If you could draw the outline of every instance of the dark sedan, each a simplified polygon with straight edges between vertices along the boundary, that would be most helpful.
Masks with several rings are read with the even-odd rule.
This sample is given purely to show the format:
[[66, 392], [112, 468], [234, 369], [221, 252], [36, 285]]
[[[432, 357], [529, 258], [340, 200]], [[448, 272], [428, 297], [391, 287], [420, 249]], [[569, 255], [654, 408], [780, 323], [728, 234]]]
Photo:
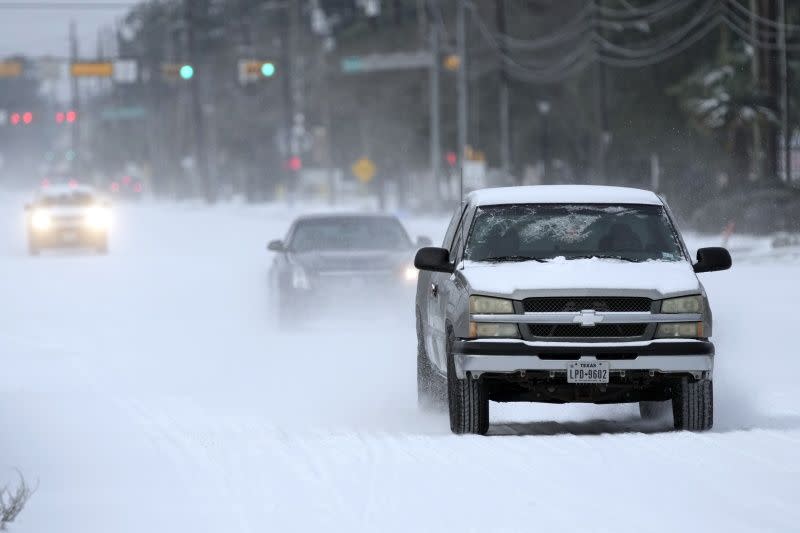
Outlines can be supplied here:
[[305, 316], [309, 310], [327, 306], [339, 307], [356, 299], [373, 297], [375, 303], [385, 301], [387, 295], [412, 295], [416, 286], [417, 272], [413, 265], [415, 248], [429, 244], [431, 240], [421, 236], [415, 245], [398, 219], [394, 216], [378, 214], [324, 214], [300, 217], [293, 222], [284, 240], [276, 240], [269, 243], [268, 250], [276, 252], [270, 271], [270, 288], [276, 310], [281, 318], [296, 317], [302, 309]]

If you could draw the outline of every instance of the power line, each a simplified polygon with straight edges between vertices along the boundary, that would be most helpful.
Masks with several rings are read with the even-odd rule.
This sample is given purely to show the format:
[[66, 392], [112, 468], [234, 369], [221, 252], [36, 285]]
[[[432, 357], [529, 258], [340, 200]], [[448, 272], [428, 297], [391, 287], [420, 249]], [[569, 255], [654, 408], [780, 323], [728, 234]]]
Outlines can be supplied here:
[[99, 10], [131, 9], [139, 4], [127, 2], [31, 2], [0, 2], [0, 10]]

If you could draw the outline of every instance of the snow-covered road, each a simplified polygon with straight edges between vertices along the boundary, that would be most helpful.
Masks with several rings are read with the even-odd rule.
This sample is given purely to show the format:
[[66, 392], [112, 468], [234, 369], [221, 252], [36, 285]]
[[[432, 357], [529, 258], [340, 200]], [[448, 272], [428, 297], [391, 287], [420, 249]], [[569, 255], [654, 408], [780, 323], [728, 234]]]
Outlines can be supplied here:
[[[675, 433], [641, 422], [634, 406], [493, 405], [490, 437], [452, 437], [445, 416], [416, 410], [413, 308], [389, 309], [367, 316], [333, 315], [303, 331], [283, 333], [271, 325], [267, 302], [265, 242], [281, 236], [295, 212], [283, 207], [120, 206], [109, 257], [72, 253], [27, 257], [19, 203], [10, 198], [0, 203], [0, 483], [15, 482], [15, 467], [40, 487], [12, 531], [30, 533], [345, 531], [797, 531], [800, 523], [800, 408], [797, 303], [800, 299], [800, 260], [784, 257], [778, 262], [741, 260], [729, 272], [703, 275], [714, 309], [717, 350], [715, 430], [705, 434]], [[406, 220], [412, 233], [440, 237], [443, 220]]]

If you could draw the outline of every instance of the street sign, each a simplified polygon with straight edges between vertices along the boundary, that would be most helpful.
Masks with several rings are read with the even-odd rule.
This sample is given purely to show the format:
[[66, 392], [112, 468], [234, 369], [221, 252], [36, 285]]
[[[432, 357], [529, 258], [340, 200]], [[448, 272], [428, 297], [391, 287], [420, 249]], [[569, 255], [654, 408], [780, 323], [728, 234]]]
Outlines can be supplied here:
[[144, 118], [147, 113], [145, 108], [140, 106], [130, 106], [128, 107], [107, 108], [100, 111], [100, 118], [105, 121], [116, 120], [134, 120]]
[[113, 63], [109, 62], [73, 62], [70, 67], [70, 73], [72, 77], [93, 77], [108, 78], [113, 76]]
[[374, 178], [376, 171], [376, 166], [368, 157], [362, 157], [353, 164], [351, 168], [353, 174], [361, 183], [368, 183]]
[[345, 73], [357, 73], [413, 69], [420, 68], [428, 68], [432, 66], [433, 56], [430, 52], [420, 51], [422, 52], [402, 53], [376, 54], [370, 54], [362, 56], [352, 56], [346, 57], [341, 60], [341, 70]]
[[138, 65], [135, 60], [125, 59], [123, 60], [117, 60], [113, 62], [113, 80], [118, 83], [134, 83], [138, 81]]
[[21, 76], [23, 69], [22, 63], [18, 61], [5, 61], [0, 63], [0, 78], [13, 78]]

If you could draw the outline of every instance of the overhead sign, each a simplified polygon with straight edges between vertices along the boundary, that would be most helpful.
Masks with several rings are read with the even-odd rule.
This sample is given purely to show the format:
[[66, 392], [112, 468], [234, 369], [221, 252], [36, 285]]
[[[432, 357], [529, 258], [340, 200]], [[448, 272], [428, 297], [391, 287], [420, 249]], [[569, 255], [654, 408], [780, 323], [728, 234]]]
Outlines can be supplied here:
[[113, 80], [118, 83], [134, 83], [138, 81], [138, 63], [134, 60], [124, 59], [122, 60], [117, 60], [113, 62]]
[[21, 62], [17, 61], [6, 61], [4, 62], [0, 62], [0, 78], [12, 78], [21, 76], [23, 70], [23, 66]]
[[345, 73], [360, 73], [382, 71], [401, 70], [421, 68], [428, 68], [432, 66], [433, 58], [432, 54], [428, 52], [422, 51], [421, 52], [405, 53], [371, 54], [360, 56], [352, 56], [346, 57], [341, 60], [341, 70]]
[[73, 62], [70, 66], [70, 75], [73, 77], [91, 77], [110, 78], [113, 74], [113, 62]]
[[368, 183], [374, 178], [376, 171], [376, 166], [368, 157], [362, 157], [353, 164], [351, 168], [352, 172], [357, 179], [363, 183]]
[[100, 112], [101, 120], [134, 120], [144, 118], [147, 113], [145, 108], [140, 106], [131, 106], [127, 107], [107, 108]]

